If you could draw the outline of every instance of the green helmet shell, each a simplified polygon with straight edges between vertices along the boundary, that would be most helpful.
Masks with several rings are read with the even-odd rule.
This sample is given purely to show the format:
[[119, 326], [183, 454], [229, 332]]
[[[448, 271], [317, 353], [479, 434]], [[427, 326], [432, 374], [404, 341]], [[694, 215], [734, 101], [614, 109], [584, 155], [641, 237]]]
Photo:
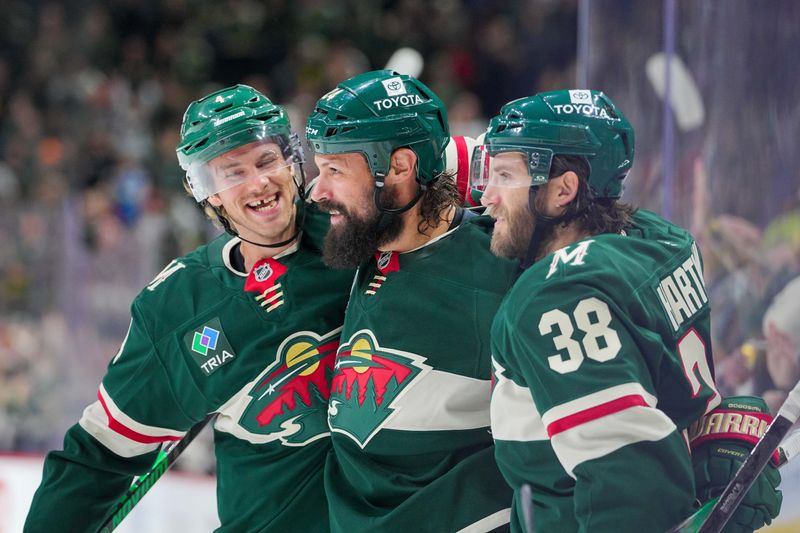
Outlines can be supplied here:
[[445, 170], [444, 151], [449, 139], [449, 130], [445, 108], [438, 96], [416, 78], [389, 70], [382, 70], [360, 74], [341, 83], [333, 90], [321, 98], [307, 121], [306, 134], [310, 146], [317, 154], [364, 153], [373, 176], [380, 181], [388, 174], [392, 151], [407, 146], [418, 156], [418, 181], [429, 184]]
[[574, 155], [587, 157], [590, 167], [588, 183], [596, 198], [619, 198], [622, 193], [622, 181], [633, 164], [634, 148], [634, 131], [629, 122], [608, 97], [600, 91], [586, 90], [560, 90], [542, 93], [513, 101], [503, 106], [499, 115], [492, 119], [485, 137], [485, 143], [491, 152], [491, 145], [511, 145], [549, 150], [555, 155]]
[[[180, 141], [176, 149], [179, 165], [188, 172], [194, 166], [203, 164], [229, 151], [266, 137], [277, 137], [283, 150], [288, 151], [290, 147], [291, 130], [288, 117], [283, 107], [272, 103], [265, 95], [247, 85], [236, 85], [212, 93], [190, 104], [185, 112], [181, 128]], [[187, 173], [187, 180], [196, 198], [207, 196], [203, 191], [197, 189], [198, 185]]]

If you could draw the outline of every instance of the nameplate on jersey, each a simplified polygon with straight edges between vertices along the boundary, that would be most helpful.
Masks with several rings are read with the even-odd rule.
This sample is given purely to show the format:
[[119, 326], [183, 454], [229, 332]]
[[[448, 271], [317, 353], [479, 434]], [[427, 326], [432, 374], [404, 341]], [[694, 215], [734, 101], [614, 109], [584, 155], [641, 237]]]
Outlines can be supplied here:
[[664, 310], [669, 319], [674, 331], [678, 331], [683, 325], [708, 304], [708, 298], [704, 283], [702, 267], [697, 246], [693, 243], [691, 256], [683, 262], [667, 275], [661, 279], [655, 289]]
[[207, 377], [235, 358], [235, 354], [222, 328], [219, 318], [215, 317], [204, 324], [189, 331], [184, 337], [184, 341], [189, 349], [192, 357]]

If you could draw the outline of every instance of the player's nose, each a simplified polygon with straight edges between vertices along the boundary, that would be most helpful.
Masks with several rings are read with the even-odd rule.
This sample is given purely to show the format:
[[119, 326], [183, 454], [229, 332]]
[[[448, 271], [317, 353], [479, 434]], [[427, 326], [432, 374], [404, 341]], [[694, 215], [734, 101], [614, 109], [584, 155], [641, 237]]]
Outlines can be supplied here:
[[324, 200], [330, 200], [331, 198], [330, 191], [328, 187], [327, 181], [321, 173], [313, 182], [313, 186], [312, 188], [310, 197], [312, 201], [317, 202]]

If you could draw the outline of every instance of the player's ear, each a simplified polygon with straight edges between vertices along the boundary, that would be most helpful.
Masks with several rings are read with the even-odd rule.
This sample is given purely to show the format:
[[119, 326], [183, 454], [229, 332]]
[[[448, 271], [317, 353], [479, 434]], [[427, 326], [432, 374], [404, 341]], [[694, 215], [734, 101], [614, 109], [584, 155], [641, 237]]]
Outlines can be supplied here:
[[578, 193], [580, 185], [580, 180], [577, 174], [572, 171], [567, 171], [554, 180], [551, 180], [551, 184], [555, 187], [554, 194], [556, 205], [559, 207], [566, 206], [574, 200]]
[[392, 153], [390, 161], [390, 172], [386, 179], [387, 185], [392, 185], [416, 180], [416, 170], [417, 156], [415, 152], [408, 148], [399, 148]]
[[211, 205], [218, 208], [222, 206], [222, 202], [218, 195], [216, 194], [215, 194], [208, 197], [207, 200]]

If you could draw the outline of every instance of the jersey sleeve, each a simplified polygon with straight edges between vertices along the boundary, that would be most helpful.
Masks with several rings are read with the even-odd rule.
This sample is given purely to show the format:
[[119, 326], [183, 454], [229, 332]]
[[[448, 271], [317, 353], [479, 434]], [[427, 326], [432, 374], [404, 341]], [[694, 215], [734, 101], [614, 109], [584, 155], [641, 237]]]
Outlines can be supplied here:
[[590, 284], [570, 282], [553, 285], [529, 297], [522, 310], [505, 324], [499, 351], [515, 378], [530, 390], [534, 411], [528, 416], [537, 417], [561, 466], [574, 481], [574, 512], [581, 531], [620, 531], [620, 510], [624, 510], [626, 531], [664, 531], [689, 513], [694, 497], [690, 458], [687, 447], [674, 422], [660, 409], [654, 382], [660, 365], [670, 363], [659, 355], [643, 353], [646, 345], [630, 316], [631, 308], [617, 306], [615, 298]]
[[187, 430], [204, 416], [205, 406], [201, 398], [195, 396], [191, 410], [176, 399], [173, 389], [174, 372], [168, 372], [164, 361], [155, 348], [148, 327], [148, 319], [136, 301], [132, 307], [132, 323], [119, 351], [111, 361], [97, 393], [97, 400], [86, 408], [80, 420], [66, 433], [63, 450], [50, 452], [45, 459], [42, 481], [34, 496], [23, 531], [34, 533], [48, 531], [81, 532], [96, 531], [130, 485], [134, 476], [143, 474], [151, 467], [162, 444], [181, 439]]

